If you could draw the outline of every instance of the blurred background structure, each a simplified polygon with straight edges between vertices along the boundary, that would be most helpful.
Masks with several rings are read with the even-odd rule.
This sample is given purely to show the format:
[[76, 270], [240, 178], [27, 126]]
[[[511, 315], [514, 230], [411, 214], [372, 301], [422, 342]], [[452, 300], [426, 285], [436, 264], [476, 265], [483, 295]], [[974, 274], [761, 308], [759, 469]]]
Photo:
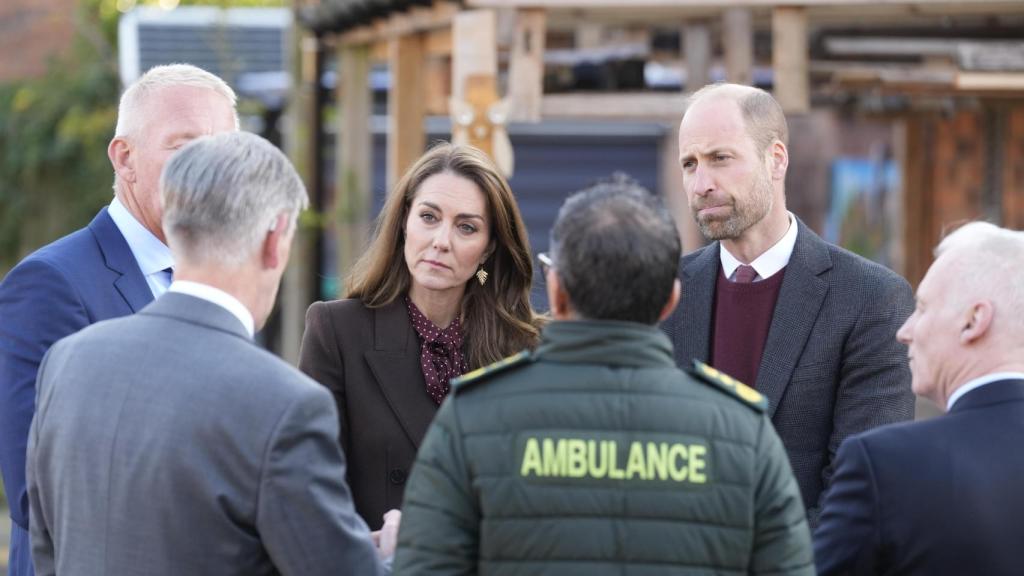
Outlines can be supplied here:
[[[313, 203], [302, 228], [275, 317], [262, 335], [263, 344], [294, 362], [309, 302], [337, 296], [346, 270], [363, 250], [388, 186], [434, 139], [460, 138], [486, 149], [508, 170], [536, 252], [547, 248], [547, 231], [565, 195], [615, 171], [626, 172], [670, 201], [687, 251], [702, 243], [685, 206], [676, 156], [676, 131], [687, 93], [715, 80], [750, 83], [772, 91], [787, 110], [791, 128], [791, 163], [787, 185], [789, 207], [823, 237], [885, 264], [917, 284], [944, 229], [978, 217], [1009, 227], [1024, 228], [1024, 2], [1015, 0], [543, 0], [5, 0], [0, 6], [0, 211], [0, 275], [30, 251], [86, 223], [111, 197], [112, 172], [104, 150], [112, 134], [120, 88], [152, 65], [185, 60], [224, 76], [239, 92], [244, 127], [286, 148], [306, 180]], [[7, 540], [0, 521], [0, 571]], [[537, 306], [546, 308], [538, 281]]]

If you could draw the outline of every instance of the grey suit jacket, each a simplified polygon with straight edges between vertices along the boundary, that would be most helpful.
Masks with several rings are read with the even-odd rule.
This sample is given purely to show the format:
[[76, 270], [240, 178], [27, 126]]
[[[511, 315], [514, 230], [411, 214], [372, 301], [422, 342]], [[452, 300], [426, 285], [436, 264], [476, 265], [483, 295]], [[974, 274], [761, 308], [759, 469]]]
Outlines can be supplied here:
[[[888, 423], [912, 419], [914, 405], [906, 347], [896, 341], [895, 333], [913, 310], [913, 294], [907, 281], [889, 269], [828, 243], [798, 220], [798, 235], [778, 297], [755, 385], [770, 400], [769, 414], [786, 449], [812, 525], [816, 524], [820, 498], [829, 481], [837, 448], [847, 436]], [[716, 280], [720, 267], [718, 241], [683, 257], [680, 266], [683, 297], [675, 312], [662, 325], [674, 345], [677, 365], [689, 366], [693, 359], [709, 362]]]
[[365, 523], [355, 514], [344, 478], [344, 460], [336, 441], [338, 431], [334, 405], [326, 390], [251, 342], [239, 321], [219, 306], [187, 295], [169, 292], [135, 316], [98, 323], [55, 344], [40, 366], [36, 415], [30, 433], [27, 468], [33, 557], [39, 575], [149, 575], [378, 574], [382, 572]]

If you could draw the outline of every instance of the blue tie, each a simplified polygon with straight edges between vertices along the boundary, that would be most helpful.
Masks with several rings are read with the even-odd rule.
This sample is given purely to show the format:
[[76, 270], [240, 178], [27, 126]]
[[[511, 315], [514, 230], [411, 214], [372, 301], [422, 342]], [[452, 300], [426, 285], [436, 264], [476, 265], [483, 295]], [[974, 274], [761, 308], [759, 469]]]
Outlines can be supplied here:
[[173, 267], [168, 267], [163, 270], [163, 271], [167, 276], [169, 278], [169, 282], [173, 282]]

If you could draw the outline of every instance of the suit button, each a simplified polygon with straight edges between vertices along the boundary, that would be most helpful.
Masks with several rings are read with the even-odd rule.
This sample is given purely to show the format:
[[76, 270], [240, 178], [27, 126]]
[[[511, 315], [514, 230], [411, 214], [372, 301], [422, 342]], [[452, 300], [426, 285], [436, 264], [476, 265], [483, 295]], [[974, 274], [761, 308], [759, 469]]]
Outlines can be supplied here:
[[396, 468], [390, 471], [389, 476], [390, 481], [394, 484], [403, 484], [405, 481], [407, 476], [404, 470]]

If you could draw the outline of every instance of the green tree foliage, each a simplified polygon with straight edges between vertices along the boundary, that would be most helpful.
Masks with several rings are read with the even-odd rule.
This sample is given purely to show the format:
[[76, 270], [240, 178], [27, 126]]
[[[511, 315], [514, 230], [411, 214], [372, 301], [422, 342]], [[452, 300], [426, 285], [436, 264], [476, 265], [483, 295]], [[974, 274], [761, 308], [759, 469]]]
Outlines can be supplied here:
[[[116, 31], [120, 11], [136, 5], [130, 0], [80, 0], [75, 12], [76, 36], [72, 50], [53, 59], [43, 77], [0, 86], [0, 275], [27, 252], [87, 223], [99, 208], [111, 199], [113, 174], [105, 151], [114, 130], [120, 86], [117, 68]], [[185, 0], [180, 5], [250, 6], [277, 7], [288, 4], [285, 0]], [[138, 4], [159, 4], [155, 0]]]

